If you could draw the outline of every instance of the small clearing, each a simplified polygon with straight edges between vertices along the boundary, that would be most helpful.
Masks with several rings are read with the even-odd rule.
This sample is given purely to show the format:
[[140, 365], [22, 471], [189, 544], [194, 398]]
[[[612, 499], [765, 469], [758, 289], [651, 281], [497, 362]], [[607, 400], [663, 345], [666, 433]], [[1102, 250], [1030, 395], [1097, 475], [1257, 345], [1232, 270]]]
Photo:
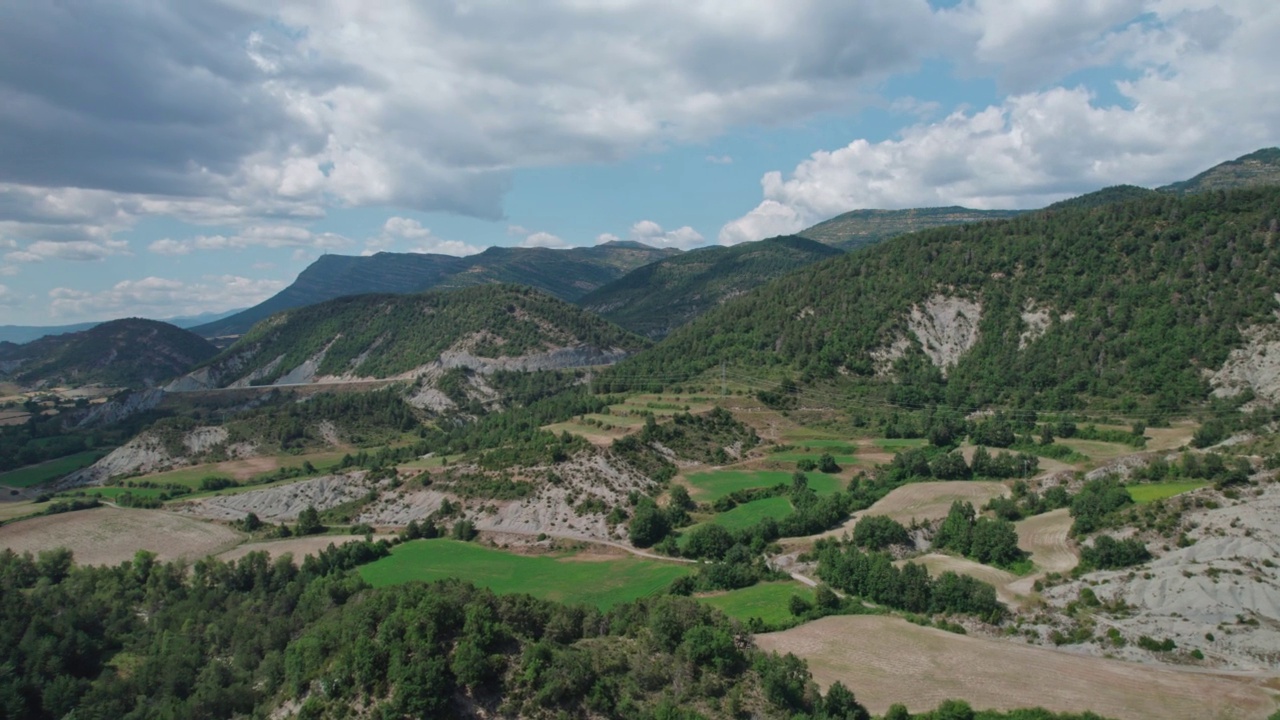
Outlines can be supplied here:
[[0, 527], [0, 546], [18, 553], [29, 552], [34, 553], [58, 547], [66, 547], [72, 551], [77, 562], [84, 565], [113, 565], [132, 559], [138, 550], [154, 551], [162, 561], [198, 559], [227, 550], [241, 541], [241, 534], [225, 526], [195, 520], [160, 511], [104, 507], [30, 519]]
[[724, 591], [698, 596], [697, 599], [706, 604], [719, 609], [731, 618], [744, 622], [757, 617], [768, 625], [778, 626], [795, 620], [789, 609], [790, 598], [796, 594], [813, 603], [815, 595], [814, 589], [798, 582], [788, 581], [759, 583], [750, 587], [729, 591]]
[[908, 327], [918, 340], [924, 352], [937, 367], [941, 368], [944, 373], [975, 345], [979, 336], [979, 324], [982, 312], [981, 304], [972, 300], [938, 294], [930, 298], [921, 305], [912, 307], [907, 321]]
[[791, 652], [807, 661], [816, 681], [825, 688], [838, 680], [848, 686], [871, 712], [882, 715], [892, 703], [903, 702], [913, 713], [933, 709], [946, 699], [964, 699], [979, 709], [1010, 709], [1040, 706], [1055, 712], [1082, 712], [1088, 710], [1121, 720], [1232, 718], [1263, 720], [1276, 708], [1274, 693], [1266, 688], [1267, 678], [1180, 671], [1099, 658], [1088, 658], [1015, 643], [961, 635], [914, 625], [899, 618], [880, 616], [832, 616], [782, 632], [758, 635], [755, 642], [763, 649], [780, 653]]

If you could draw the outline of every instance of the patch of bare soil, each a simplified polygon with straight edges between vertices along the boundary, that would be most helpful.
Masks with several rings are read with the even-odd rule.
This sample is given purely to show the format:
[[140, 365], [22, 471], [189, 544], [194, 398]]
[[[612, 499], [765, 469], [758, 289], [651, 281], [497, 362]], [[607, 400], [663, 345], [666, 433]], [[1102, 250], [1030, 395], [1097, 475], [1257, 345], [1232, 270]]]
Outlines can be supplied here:
[[1016, 604], [1020, 599], [1008, 587], [1019, 578], [1012, 573], [967, 559], [939, 553], [930, 553], [896, 563], [899, 567], [909, 561], [922, 565], [935, 577], [947, 571], [970, 576], [994, 586], [999, 600], [1010, 605]]
[[245, 543], [218, 555], [218, 559], [226, 561], [235, 561], [253, 552], [265, 552], [273, 558], [288, 554], [293, 556], [295, 564], [300, 564], [303, 558], [316, 555], [330, 546], [340, 546], [350, 542], [363, 541], [363, 536], [349, 535], [319, 535], [306, 537], [262, 542]]
[[30, 519], [0, 527], [0, 546], [18, 552], [37, 552], [64, 546], [73, 552], [76, 562], [85, 565], [113, 565], [132, 559], [138, 550], [156, 552], [160, 560], [197, 559], [226, 550], [243, 539], [241, 534], [223, 525], [198, 521], [161, 511], [104, 507]]
[[898, 618], [881, 616], [832, 616], [783, 632], [756, 636], [757, 645], [766, 650], [793, 653], [807, 661], [817, 683], [825, 687], [838, 680], [848, 686], [872, 713], [884, 713], [892, 703], [903, 702], [913, 713], [932, 709], [946, 699], [964, 699], [979, 709], [1009, 709], [1038, 706], [1057, 712], [1093, 712], [1122, 720], [1232, 718], [1263, 720], [1276, 708], [1275, 693], [1264, 686], [1268, 678], [1175, 670], [1099, 658], [1082, 657], [1037, 647], [962, 635], [914, 625]]
[[[1143, 662], [1190, 662], [1187, 655], [1197, 649], [1206, 657], [1202, 664], [1247, 671], [1280, 671], [1280, 542], [1280, 483], [1266, 484], [1258, 496], [1248, 495], [1235, 502], [1207, 489], [1197, 492], [1214, 495], [1221, 507], [1187, 510], [1182, 519], [1192, 546], [1179, 547], [1160, 541], [1147, 543], [1155, 559], [1143, 565], [1121, 570], [1089, 573], [1078, 580], [1046, 589], [1042, 594], [1052, 612], [1062, 612], [1087, 585], [1102, 603], [1124, 602], [1125, 611], [1095, 613], [1097, 642], [1069, 646], [1073, 652], [1100, 654], [1107, 652]], [[1137, 647], [1136, 642], [1143, 634], [1157, 640], [1174, 640], [1176, 652], [1151, 652]], [[1113, 628], [1128, 641], [1124, 648], [1116, 648], [1101, 638]]]
[[371, 488], [364, 480], [365, 471], [353, 471], [264, 489], [230, 495], [206, 497], [175, 505], [174, 510], [182, 514], [218, 520], [240, 520], [252, 512], [265, 522], [294, 521], [309, 505], [322, 511], [356, 499], [368, 493]]

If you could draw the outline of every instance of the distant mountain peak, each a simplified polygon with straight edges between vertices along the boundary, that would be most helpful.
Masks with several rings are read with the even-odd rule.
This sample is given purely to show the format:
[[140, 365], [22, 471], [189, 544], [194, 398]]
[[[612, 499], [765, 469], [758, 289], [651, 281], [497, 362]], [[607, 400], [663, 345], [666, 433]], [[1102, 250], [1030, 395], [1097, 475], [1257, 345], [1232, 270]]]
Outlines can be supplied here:
[[1192, 193], [1248, 187], [1280, 185], [1280, 148], [1272, 147], [1258, 150], [1235, 159], [1221, 163], [1187, 180], [1173, 183], [1159, 188], [1160, 192], [1188, 194]]

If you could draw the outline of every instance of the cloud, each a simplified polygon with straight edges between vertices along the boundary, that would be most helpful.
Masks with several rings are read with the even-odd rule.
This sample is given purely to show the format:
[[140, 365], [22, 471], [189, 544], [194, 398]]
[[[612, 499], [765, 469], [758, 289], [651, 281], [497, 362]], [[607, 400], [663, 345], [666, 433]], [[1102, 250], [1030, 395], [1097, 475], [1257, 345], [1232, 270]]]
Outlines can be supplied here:
[[437, 236], [428, 228], [422, 226], [418, 220], [395, 216], [385, 220], [381, 233], [366, 240], [363, 255], [371, 255], [377, 252], [388, 251], [441, 254], [457, 256], [465, 256], [480, 253], [482, 249], [461, 241], [444, 239]]
[[705, 237], [687, 225], [671, 231], [665, 231], [658, 223], [648, 220], [642, 220], [633, 225], [629, 234], [629, 239], [654, 247], [672, 247], [686, 250], [706, 244]]
[[728, 155], [714, 156], [716, 155], [709, 155], [705, 158], [708, 163], [723, 165], [728, 165], [733, 163], [733, 158]]
[[612, 242], [617, 242], [623, 240], [620, 237], [611, 233], [602, 233], [596, 237], [596, 244], [602, 244]]
[[[347, 0], [168, 4], [123, 0], [108, 6], [70, 9], [58, 3], [0, 6], [0, 187], [13, 190], [17, 210], [0, 201], [0, 217], [30, 216], [118, 229], [145, 215], [167, 215], [209, 224], [260, 223], [268, 219], [315, 219], [329, 206], [389, 206], [498, 218], [513, 169], [611, 161], [674, 143], [704, 140], [737, 125], [775, 125], [862, 103], [866, 91], [891, 73], [912, 67], [948, 30], [925, 0], [767, 3], [723, 4], [714, 0], [592, 3], [563, 0], [537, 4], [384, 2], [372, 13]], [[72, 192], [93, 202], [65, 202]]]
[[1000, 103], [976, 110], [959, 110], [936, 122], [913, 125], [885, 142], [856, 140], [837, 150], [815, 152], [785, 176], [776, 170], [762, 176], [763, 201], [749, 213], [724, 225], [719, 234], [720, 242], [730, 244], [798, 230], [839, 213], [861, 208], [894, 208], [963, 205], [980, 208], [1029, 208], [1113, 184], [1159, 185], [1190, 176], [1214, 164], [1275, 143], [1280, 122], [1280, 78], [1273, 71], [1280, 63], [1280, 47], [1273, 40], [1280, 31], [1280, 5], [1237, 2], [1212, 10], [1212, 33], [1200, 23], [1189, 23], [1181, 9], [1153, 2], [1154, 21], [1125, 29], [1125, 61], [1140, 75], [1115, 84], [1124, 102], [1108, 105], [1084, 87], [1058, 87], [1010, 96]]
[[6, 253], [4, 257], [8, 262], [23, 263], [33, 263], [51, 260], [92, 261], [101, 260], [114, 255], [130, 254], [128, 243], [124, 241], [106, 240], [98, 242], [76, 240], [63, 242], [41, 240], [30, 244], [19, 250]]
[[59, 318], [70, 319], [84, 318], [91, 319], [114, 318], [130, 316], [167, 317], [223, 311], [257, 304], [283, 289], [287, 283], [276, 280], [251, 279], [233, 275], [207, 276], [194, 283], [156, 277], [122, 281], [105, 291], [91, 292], [60, 286], [49, 291], [51, 315]]
[[5, 285], [0, 284], [0, 307], [17, 307], [22, 305], [23, 300]]
[[519, 243], [519, 247], [526, 248], [541, 248], [562, 249], [570, 246], [567, 242], [555, 235], [545, 232], [535, 232], [530, 234]]
[[294, 226], [250, 226], [231, 236], [218, 235], [200, 236], [183, 240], [164, 238], [152, 242], [147, 248], [153, 253], [170, 256], [188, 255], [195, 251], [240, 250], [251, 247], [284, 248], [291, 247], [324, 250], [339, 250], [350, 246], [351, 242], [342, 236], [331, 233], [315, 233], [305, 228]]

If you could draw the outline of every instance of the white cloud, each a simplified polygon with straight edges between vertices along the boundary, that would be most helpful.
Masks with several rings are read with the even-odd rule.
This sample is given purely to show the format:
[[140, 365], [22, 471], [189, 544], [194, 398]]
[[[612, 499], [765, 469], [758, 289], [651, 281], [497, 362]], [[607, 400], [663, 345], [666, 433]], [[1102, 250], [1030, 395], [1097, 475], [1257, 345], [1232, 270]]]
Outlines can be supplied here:
[[686, 250], [706, 244], [705, 238], [695, 230], [687, 225], [671, 231], [665, 231], [658, 223], [648, 220], [643, 220], [634, 224], [629, 233], [629, 239], [654, 247], [672, 247]]
[[728, 155], [723, 155], [719, 156], [713, 155], [709, 155], [705, 158], [708, 163], [723, 165], [728, 165], [733, 163], [733, 158]]
[[546, 232], [535, 232], [530, 234], [519, 243], [519, 247], [526, 248], [542, 248], [561, 249], [568, 248], [569, 244], [565, 241], [557, 236]]
[[596, 237], [596, 243], [601, 244], [620, 241], [620, 237], [611, 233], [602, 233]]
[[287, 283], [276, 280], [251, 279], [233, 275], [204, 276], [199, 282], [192, 283], [157, 277], [121, 281], [108, 290], [94, 293], [60, 286], [49, 291], [51, 315], [59, 318], [70, 319], [84, 318], [91, 319], [114, 318], [129, 316], [166, 317], [224, 311], [235, 308], [255, 305], [283, 289]]
[[15, 294], [11, 289], [0, 283], [0, 307], [16, 307], [22, 305], [22, 298]]
[[[815, 113], [855, 107], [890, 73], [910, 68], [948, 32], [925, 0], [727, 4], [719, 0], [590, 3], [562, 0], [534, 4], [382, 2], [375, 13], [350, 0], [181, 3], [158, 7], [142, 0], [122, 0], [111, 7], [81, 8], [74, 15], [56, 3], [39, 3], [2, 15], [0, 45], [35, 70], [6, 77], [0, 89], [7, 111], [0, 120], [0, 196], [7, 189], [19, 213], [53, 226], [75, 223], [114, 232], [152, 214], [215, 226], [315, 219], [329, 206], [393, 206], [497, 218], [513, 169], [610, 161], [676, 143], [705, 140], [735, 126], [791, 123]], [[12, 215], [0, 197], [0, 219]]]
[[1275, 143], [1280, 122], [1280, 78], [1273, 70], [1280, 65], [1280, 4], [1228, 2], [1215, 9], [1212, 33], [1198, 23], [1187, 24], [1185, 10], [1204, 4], [1191, 0], [1150, 3], [1158, 21], [1125, 29], [1126, 62], [1140, 73], [1137, 79], [1116, 83], [1125, 103], [1108, 105], [1083, 88], [1054, 88], [1011, 96], [999, 104], [972, 111], [960, 110], [939, 121], [905, 128], [896, 138], [876, 143], [858, 139], [838, 150], [815, 152], [785, 176], [776, 170], [762, 177], [764, 201], [748, 214], [723, 226], [718, 239], [727, 244], [795, 231], [842, 212], [862, 208], [893, 208], [959, 205], [982, 208], [1029, 208], [1113, 184], [1159, 185], [1187, 177], [1214, 164]]
[[172, 256], [186, 255], [195, 251], [240, 250], [251, 247], [284, 248], [291, 247], [324, 250], [339, 250], [350, 246], [350, 240], [332, 233], [315, 233], [303, 227], [278, 225], [280, 226], [250, 226], [231, 236], [218, 235], [200, 236], [184, 240], [165, 238], [153, 242], [147, 247], [153, 253]]
[[32, 243], [20, 250], [9, 252], [4, 255], [6, 261], [20, 263], [32, 263], [53, 260], [88, 261], [101, 260], [114, 255], [129, 254], [128, 243], [124, 241], [108, 240], [97, 242], [80, 240], [63, 242], [41, 240]]
[[482, 249], [461, 241], [444, 239], [437, 236], [428, 228], [422, 226], [419, 221], [409, 218], [394, 216], [385, 221], [381, 233], [366, 240], [363, 255], [371, 255], [377, 252], [388, 251], [442, 254], [458, 256], [464, 256], [480, 253]]

